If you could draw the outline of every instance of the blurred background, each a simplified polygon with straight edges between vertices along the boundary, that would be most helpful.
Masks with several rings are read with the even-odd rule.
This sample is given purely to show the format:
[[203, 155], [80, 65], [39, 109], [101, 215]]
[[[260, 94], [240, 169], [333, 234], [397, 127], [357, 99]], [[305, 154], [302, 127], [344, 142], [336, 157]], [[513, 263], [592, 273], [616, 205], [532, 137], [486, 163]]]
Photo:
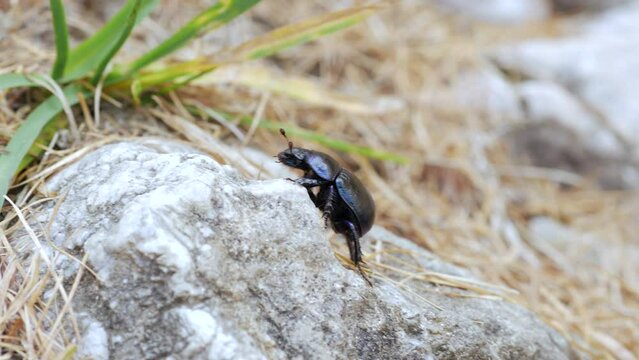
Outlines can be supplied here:
[[[367, 146], [387, 155], [372, 157], [297, 139], [298, 144], [328, 152], [357, 173], [373, 192], [379, 209], [377, 223], [411, 240], [447, 260], [472, 270], [481, 278], [519, 290], [517, 300], [571, 340], [574, 347], [597, 358], [637, 359], [639, 351], [639, 237], [636, 230], [639, 217], [639, 51], [639, 0], [459, 0], [405, 1], [390, 2], [362, 24], [262, 60], [241, 64], [198, 80], [194, 85], [180, 89], [173, 95], [235, 113], [254, 114], [259, 110], [265, 119], [290, 124], [357, 146]], [[0, 0], [0, 70], [47, 71], [55, 56], [48, 0]], [[344, 8], [366, 4], [360, 1], [299, 1], [265, 0], [223, 29], [201, 37], [172, 56], [173, 61], [205, 57], [283, 25]], [[203, 0], [163, 1], [154, 13], [142, 22], [117, 57], [126, 61], [157, 44], [213, 2]], [[181, 137], [134, 105], [104, 103], [101, 116], [105, 126], [84, 140], [89, 143], [111, 135]], [[78, 0], [65, 2], [71, 36], [77, 43], [91, 34], [121, 7], [123, 1]], [[243, 142], [274, 155], [285, 145], [277, 133], [237, 122]], [[0, 124], [0, 143], [5, 144], [19, 123], [6, 111]], [[199, 124], [223, 141], [238, 142], [232, 131], [220, 124]]]

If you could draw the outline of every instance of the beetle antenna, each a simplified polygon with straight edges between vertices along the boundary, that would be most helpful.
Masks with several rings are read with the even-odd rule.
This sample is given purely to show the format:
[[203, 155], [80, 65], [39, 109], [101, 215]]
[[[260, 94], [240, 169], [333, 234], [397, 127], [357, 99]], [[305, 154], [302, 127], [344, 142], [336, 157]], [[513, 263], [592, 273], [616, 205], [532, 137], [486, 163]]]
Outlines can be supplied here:
[[292, 141], [290, 141], [286, 134], [285, 130], [282, 128], [279, 129], [279, 130], [282, 135], [284, 136], [288, 143], [289, 151], [293, 152], [292, 151], [293, 145]]

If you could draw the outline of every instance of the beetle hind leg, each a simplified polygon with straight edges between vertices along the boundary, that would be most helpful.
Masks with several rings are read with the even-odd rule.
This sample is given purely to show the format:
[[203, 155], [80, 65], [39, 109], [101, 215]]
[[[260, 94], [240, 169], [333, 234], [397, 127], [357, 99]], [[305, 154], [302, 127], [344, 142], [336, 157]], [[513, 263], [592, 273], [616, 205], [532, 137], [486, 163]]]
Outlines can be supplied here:
[[350, 258], [353, 263], [357, 265], [362, 261], [361, 257], [362, 257], [361, 249], [360, 247], [358, 234], [353, 224], [347, 221], [346, 227], [347, 225], [347, 230], [345, 234], [349, 248]]
[[359, 233], [353, 223], [346, 221], [340, 223], [337, 227], [337, 231], [345, 235], [349, 249], [350, 258], [357, 268], [361, 275], [368, 284], [372, 287], [372, 283], [368, 277], [365, 273], [362, 267], [362, 255], [359, 238], [360, 239]]

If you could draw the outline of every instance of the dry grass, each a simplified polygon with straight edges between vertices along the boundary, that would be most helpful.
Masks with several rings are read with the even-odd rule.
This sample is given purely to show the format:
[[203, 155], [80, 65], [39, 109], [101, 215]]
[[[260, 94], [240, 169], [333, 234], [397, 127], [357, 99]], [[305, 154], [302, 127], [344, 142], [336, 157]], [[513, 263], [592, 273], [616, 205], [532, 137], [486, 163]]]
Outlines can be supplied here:
[[[635, 229], [639, 211], [638, 193], [604, 192], [575, 174], [512, 164], [497, 136], [516, 123], [511, 119], [498, 118], [460, 107], [455, 101], [451, 85], [464, 73], [487, 67], [480, 54], [498, 43], [557, 34], [560, 21], [511, 30], [475, 25], [461, 19], [443, 15], [417, 2], [405, 2], [370, 19], [367, 23], [321, 41], [292, 50], [254, 66], [290, 76], [311, 79], [317, 85], [353, 95], [345, 107], [341, 102], [308, 104], [255, 87], [218, 85], [186, 88], [165, 98], [157, 98], [154, 109], [137, 109], [103, 98], [100, 127], [93, 120], [88, 103], [76, 111], [81, 141], [68, 150], [48, 150], [42, 163], [32, 166], [18, 181], [29, 180], [28, 185], [13, 191], [12, 198], [27, 214], [38, 207], [38, 183], [42, 178], [97, 145], [123, 137], [156, 135], [186, 139], [225, 162], [237, 162], [206, 139], [212, 137], [235, 143], [240, 140], [274, 154], [284, 146], [277, 133], [237, 128], [237, 124], [199, 119], [184, 111], [184, 104], [195, 104], [299, 125], [333, 137], [405, 155], [413, 160], [407, 167], [326, 150], [357, 171], [374, 192], [379, 211], [377, 223], [411, 239], [445, 259], [474, 271], [484, 280], [502, 287], [471, 283], [418, 269], [412, 265], [388, 266], [392, 253], [376, 258], [378, 276], [404, 277], [405, 282], [432, 282], [470, 289], [482, 296], [504, 296], [527, 307], [566, 336], [575, 347], [596, 358], [634, 359], [639, 353], [639, 269], [625, 250], [639, 246]], [[72, 295], [72, 284], [57, 283], [54, 300], [41, 298], [47, 280], [57, 279], [54, 270], [38, 271], [42, 257], [36, 256], [24, 269], [16, 257], [15, 245], [6, 240], [16, 231], [24, 231], [25, 223], [15, 218], [16, 210], [6, 207], [2, 239], [0, 294], [4, 297], [0, 318], [0, 359], [8, 351], [27, 356], [63, 356], [71, 350], [69, 329], [50, 317], [52, 305], [60, 318], [71, 311], [64, 299]], [[0, 72], [16, 69], [43, 70], [53, 61], [53, 45], [44, 1], [30, 0], [13, 7], [11, 31], [0, 43], [3, 53], [0, 59]], [[251, 13], [254, 21], [240, 21], [222, 35], [206, 36], [181, 53], [184, 57], [206, 54], [224, 44], [235, 43], [268, 29], [328, 10], [322, 2], [297, 2], [271, 1], [260, 5]], [[121, 56], [129, 57], [162, 38], [205, 5], [204, 0], [181, 1], [178, 12], [173, 2], [165, 1], [164, 11], [142, 25]], [[570, 239], [578, 251], [561, 251], [534, 240], [528, 224], [535, 216], [546, 216], [598, 239], [597, 257], [608, 260], [593, 263], [584, 260], [593, 249], [580, 250], [582, 236]], [[5, 141], [31, 108], [28, 93], [13, 90], [0, 99], [0, 141]], [[82, 37], [94, 29], [101, 14], [69, 3], [68, 14], [74, 35]], [[388, 96], [403, 100], [402, 104], [373, 114], [351, 111], [359, 98], [371, 103]], [[57, 140], [68, 141], [69, 134], [61, 133]], [[326, 96], [343, 97], [330, 90]]]
[[[23, 212], [8, 197], [7, 199], [13, 210], [0, 224], [8, 233], [25, 232], [33, 244], [29, 249], [36, 249], [37, 253], [30, 255], [25, 268], [25, 244], [11, 244], [3, 232], [0, 235], [2, 250], [0, 254], [0, 270], [2, 274], [0, 281], [0, 293], [3, 301], [0, 310], [0, 346], [2, 358], [12, 358], [12, 355], [30, 359], [69, 358], [75, 353], [76, 348], [71, 339], [76, 338], [80, 332], [73, 313], [71, 302], [83, 273], [83, 268], [77, 273], [73, 282], [67, 290], [62, 276], [58, 273], [54, 265], [57, 255], [66, 255], [58, 252], [52, 259], [44, 249], [38, 236], [28, 223]], [[82, 259], [83, 266], [86, 259]]]

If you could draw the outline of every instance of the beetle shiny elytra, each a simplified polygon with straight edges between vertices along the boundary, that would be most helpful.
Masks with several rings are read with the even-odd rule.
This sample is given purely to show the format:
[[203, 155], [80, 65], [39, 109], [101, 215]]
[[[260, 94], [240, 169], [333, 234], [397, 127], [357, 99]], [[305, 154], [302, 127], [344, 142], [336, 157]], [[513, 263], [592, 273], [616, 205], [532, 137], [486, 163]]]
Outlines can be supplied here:
[[[356, 266], [366, 281], [372, 285], [361, 269], [362, 255], [359, 239], [372, 228], [375, 216], [375, 204], [371, 195], [359, 179], [349, 171], [341, 167], [335, 159], [325, 153], [293, 146], [292, 142], [288, 138], [284, 130], [280, 128], [280, 133], [285, 137], [289, 147], [277, 155], [279, 161], [287, 166], [299, 169], [304, 171], [303, 176], [297, 179], [288, 179], [306, 188], [309, 195], [315, 206], [322, 211], [326, 223], [330, 222], [334, 231], [345, 236], [348, 246], [351, 260]], [[320, 188], [316, 195], [312, 192], [312, 188]]]

